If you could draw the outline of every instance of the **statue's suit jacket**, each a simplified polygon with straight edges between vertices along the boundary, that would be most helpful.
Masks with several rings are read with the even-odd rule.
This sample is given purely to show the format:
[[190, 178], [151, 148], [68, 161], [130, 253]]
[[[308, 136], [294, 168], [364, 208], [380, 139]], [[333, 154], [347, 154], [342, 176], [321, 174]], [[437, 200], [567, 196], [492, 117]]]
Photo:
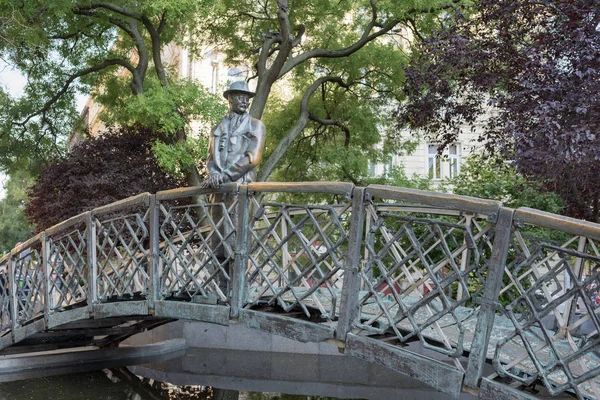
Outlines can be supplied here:
[[[245, 184], [254, 181], [256, 173], [255, 168], [262, 156], [266, 135], [266, 130], [263, 122], [245, 113], [236, 129], [230, 133], [230, 112], [211, 132], [208, 153], [207, 168], [210, 175], [217, 173], [229, 177], [230, 181]], [[230, 208], [237, 195], [230, 193], [217, 193], [210, 196], [211, 210], [211, 218], [218, 227], [219, 235], [212, 235], [212, 250], [219, 259], [223, 260], [232, 255], [233, 238], [232, 233], [237, 220], [237, 209], [235, 208], [224, 215], [223, 211]]]
[[211, 132], [209, 144], [207, 167], [209, 174], [219, 173], [228, 176], [231, 182], [244, 183], [252, 182], [255, 178], [256, 173], [255, 168], [262, 156], [266, 135], [266, 129], [262, 122], [246, 113], [241, 116], [241, 120], [238, 126], [234, 131], [230, 132], [230, 112]]

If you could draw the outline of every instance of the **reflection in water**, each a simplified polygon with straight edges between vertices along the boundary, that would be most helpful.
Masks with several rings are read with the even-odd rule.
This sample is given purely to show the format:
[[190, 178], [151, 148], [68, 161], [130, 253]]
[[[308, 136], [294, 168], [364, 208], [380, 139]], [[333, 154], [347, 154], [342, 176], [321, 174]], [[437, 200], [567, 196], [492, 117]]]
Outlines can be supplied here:
[[[238, 392], [233, 391], [216, 389], [209, 387], [190, 385], [179, 386], [164, 382], [160, 382], [132, 374], [127, 368], [113, 368], [97, 371], [51, 376], [10, 382], [0, 383], [0, 400], [156, 400], [212, 400], [229, 399], [227, 392]], [[239, 392], [239, 400], [324, 400], [335, 399], [332, 397], [323, 397], [267, 393]]]
[[211, 400], [216, 398], [214, 388], [199, 386], [179, 386], [173, 385], [167, 382], [161, 382], [150, 379], [137, 376], [130, 372], [126, 367], [121, 368], [114, 368], [103, 371], [113, 384], [118, 384], [121, 382], [125, 383], [133, 392], [130, 400], [193, 400]]
[[283, 394], [265, 393], [258, 393], [250, 392], [245, 394], [240, 394], [239, 400], [333, 400], [338, 399], [331, 397], [308, 396], [300, 395]]
[[0, 400], [20, 400], [24, 399], [37, 400], [97, 399], [100, 400], [130, 400], [135, 393], [125, 382], [119, 381], [112, 382], [103, 371], [97, 371], [93, 372], [77, 373], [66, 375], [62, 375], [15, 381], [0, 384]]

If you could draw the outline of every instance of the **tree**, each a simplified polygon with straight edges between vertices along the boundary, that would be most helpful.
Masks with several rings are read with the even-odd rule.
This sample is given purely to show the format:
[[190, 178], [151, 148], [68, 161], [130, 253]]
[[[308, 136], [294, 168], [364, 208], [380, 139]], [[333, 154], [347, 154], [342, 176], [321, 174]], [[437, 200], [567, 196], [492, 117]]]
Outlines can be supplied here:
[[81, 142], [66, 156], [42, 170], [40, 176], [29, 191], [29, 200], [24, 210], [40, 231], [80, 213], [131, 196], [146, 192], [154, 193], [160, 190], [175, 188], [182, 185], [182, 181], [163, 172], [152, 154], [152, 146], [157, 134], [140, 127], [136, 128], [124, 128], [114, 134]]
[[174, 81], [162, 57], [164, 46], [170, 43], [181, 43], [196, 20], [205, 16], [214, 4], [211, 0], [146, 1], [124, 0], [118, 2], [81, 0], [67, 2], [56, 0], [7, 0], [0, 3], [0, 57], [23, 73], [28, 81], [22, 97], [13, 100], [5, 95], [0, 98], [1, 123], [0, 128], [0, 163], [6, 170], [15, 167], [16, 158], [33, 158], [43, 161], [65, 151], [62, 140], [72, 132], [78, 116], [74, 108], [74, 96], [75, 92], [88, 93], [96, 90], [100, 102], [107, 107], [106, 120], [124, 125], [142, 123], [162, 133], [159, 138], [166, 143], [186, 141], [184, 125], [192, 117], [213, 121], [222, 110], [215, 98], [190, 81]]
[[10, 251], [18, 242], [22, 242], [28, 239], [34, 231], [34, 227], [29, 222], [24, 212], [24, 208], [27, 197], [26, 188], [34, 181], [25, 172], [21, 171], [10, 176], [4, 187], [6, 192], [6, 197], [0, 201], [0, 252], [3, 253]]
[[[122, 124], [148, 124], [163, 133], [161, 140], [166, 143], [185, 141], [184, 123], [192, 114], [213, 122], [221, 111], [212, 98], [187, 83], [175, 83], [162, 59], [162, 50], [167, 43], [187, 44], [214, 43], [229, 54], [230, 60], [249, 60], [255, 75], [257, 89], [250, 113], [261, 118], [270, 98], [274, 109], [279, 101], [287, 103], [290, 99], [272, 98], [273, 89], [279, 82], [292, 86], [295, 121], [280, 129], [269, 144], [268, 156], [259, 173], [261, 180], [267, 179], [311, 120], [307, 136], [316, 140], [304, 140], [304, 145], [329, 147], [328, 156], [341, 151], [345, 156], [332, 161], [348, 161], [360, 155], [360, 162], [341, 163], [337, 169], [348, 179], [360, 180], [368, 157], [376, 161], [386, 156], [389, 147], [376, 151], [368, 150], [381, 141], [378, 128], [388, 126], [389, 101], [400, 98], [403, 75], [400, 68], [408, 57], [394, 41], [405, 40], [405, 36], [419, 36], [436, 24], [438, 15], [460, 0], [423, 0], [400, 2], [383, 0], [339, 1], [277, 1], [190, 0], [178, 1], [150, 0], [143, 2], [128, 0], [118, 2], [82, 0], [71, 2], [28, 0], [9, 0], [0, 4], [0, 19], [4, 21], [0, 33], [0, 54], [27, 74], [29, 81], [24, 98], [11, 100], [6, 124], [1, 128], [15, 149], [30, 149], [32, 154], [46, 155], [56, 151], [57, 138], [71, 129], [75, 114], [71, 106], [74, 91], [90, 92], [95, 87], [97, 99], [106, 107], [105, 120]], [[187, 183], [198, 184], [197, 174], [190, 177]], [[6, 152], [5, 167], [14, 153]], [[321, 95], [318, 102], [312, 96], [317, 93]], [[348, 100], [351, 106], [338, 107]]]
[[562, 213], [564, 209], [564, 204], [562, 200], [557, 194], [545, 191], [544, 183], [528, 181], [524, 175], [518, 172], [515, 166], [498, 156], [487, 156], [479, 154], [469, 156], [461, 166], [461, 173], [448, 181], [444, 183], [444, 190], [450, 191], [456, 194], [501, 201], [504, 206], [512, 208], [526, 207], [533, 208], [552, 213]]
[[471, 125], [480, 120], [486, 124], [481, 139], [488, 151], [497, 152], [514, 161], [517, 169], [529, 179], [542, 183], [546, 190], [557, 192], [565, 201], [568, 215], [599, 222], [600, 172], [600, 143], [598, 139], [600, 120], [600, 2], [589, 0], [477, 0], [471, 8], [455, 8], [444, 24], [444, 28], [433, 33], [415, 49], [417, 55], [406, 70], [408, 99], [398, 112], [399, 126], [422, 130], [445, 144], [455, 141], [459, 129], [466, 124]]
[[[389, 123], [389, 103], [400, 99], [404, 76], [401, 69], [408, 57], [397, 42], [430, 30], [436, 23], [437, 16], [457, 1], [427, 0], [408, 2], [365, 0], [355, 1], [320, 0], [287, 1], [220, 0], [214, 11], [214, 16], [197, 25], [193, 37], [205, 38], [227, 53], [229, 60], [247, 60], [256, 81], [256, 96], [253, 100], [250, 112], [256, 118], [264, 117], [268, 130], [266, 156], [258, 175], [258, 180], [266, 180], [279, 165], [282, 171], [277, 178], [304, 179], [341, 178], [358, 182], [366, 175], [367, 158], [377, 162], [386, 157], [391, 148], [376, 149], [375, 145], [381, 142], [381, 132]], [[273, 89], [285, 85], [291, 86], [291, 92], [279, 97]]]

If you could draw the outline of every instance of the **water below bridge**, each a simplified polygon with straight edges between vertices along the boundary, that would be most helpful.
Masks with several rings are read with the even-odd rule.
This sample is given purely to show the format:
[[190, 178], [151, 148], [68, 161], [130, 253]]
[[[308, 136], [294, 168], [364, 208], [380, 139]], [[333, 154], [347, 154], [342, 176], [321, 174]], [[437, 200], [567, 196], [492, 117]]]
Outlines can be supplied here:
[[[419, 383], [380, 366], [356, 359], [350, 362], [340, 362], [340, 356], [217, 349], [188, 348], [181, 351], [149, 360], [144, 359], [142, 364], [123, 367], [107, 364], [101, 370], [85, 371], [90, 366], [80, 365], [49, 369], [12, 375], [11, 381], [0, 383], [0, 400], [72, 400], [76, 399], [105, 400], [211, 399], [239, 399], [243, 400], [282, 399], [393, 399], [409, 397], [413, 399], [444, 399], [448, 396], [423, 388]], [[471, 396], [463, 395], [464, 400]]]

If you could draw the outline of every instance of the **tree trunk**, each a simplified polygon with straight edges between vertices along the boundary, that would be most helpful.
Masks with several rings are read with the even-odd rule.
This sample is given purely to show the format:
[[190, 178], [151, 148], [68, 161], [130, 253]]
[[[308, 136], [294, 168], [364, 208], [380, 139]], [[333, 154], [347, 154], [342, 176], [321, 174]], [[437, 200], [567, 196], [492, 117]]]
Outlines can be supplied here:
[[267, 86], [266, 84], [260, 84], [260, 86], [258, 87], [254, 98], [252, 98], [252, 102], [249, 113], [253, 118], [261, 119], [271, 90], [271, 86]]
[[295, 125], [293, 126], [279, 143], [276, 148], [267, 160], [263, 164], [257, 175], [257, 181], [266, 181], [277, 165], [288, 149], [308, 123], [309, 117], [308, 103], [311, 96], [320, 86], [326, 82], [335, 82], [343, 86], [347, 86], [340, 77], [326, 76], [318, 79], [307, 89], [302, 98], [300, 108], [301, 110], [300, 115]]
[[186, 183], [190, 186], [200, 186], [200, 185], [203, 181], [203, 180], [200, 173], [198, 169], [195, 165], [190, 166], [190, 170], [186, 175]]

